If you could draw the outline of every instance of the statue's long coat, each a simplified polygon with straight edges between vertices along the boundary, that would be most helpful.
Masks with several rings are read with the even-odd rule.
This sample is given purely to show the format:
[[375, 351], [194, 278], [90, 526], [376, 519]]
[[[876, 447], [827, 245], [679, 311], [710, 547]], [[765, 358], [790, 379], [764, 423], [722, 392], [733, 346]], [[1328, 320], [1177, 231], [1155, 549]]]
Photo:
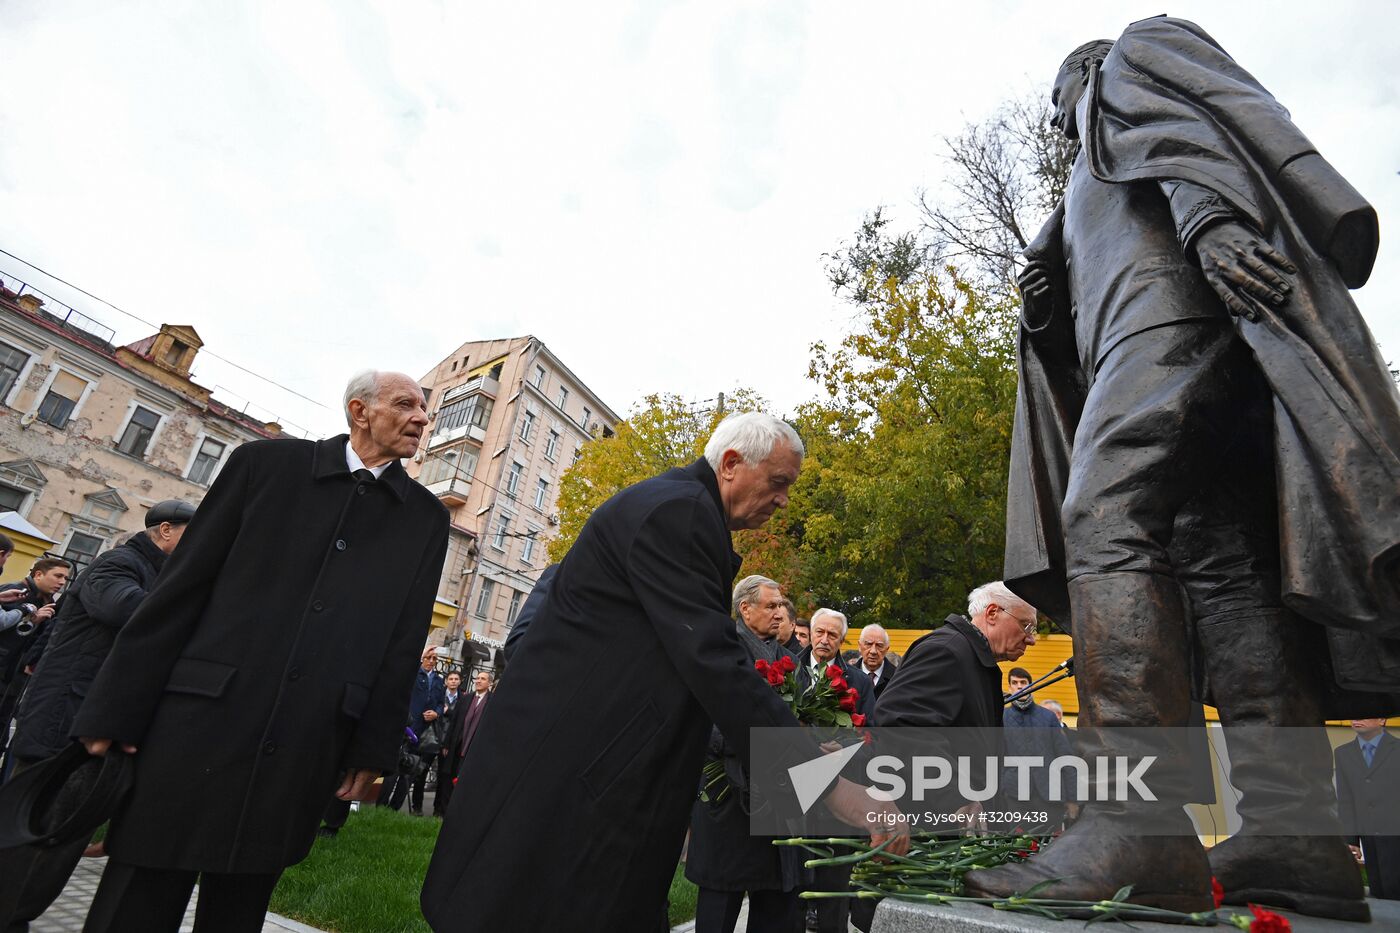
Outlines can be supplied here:
[[131, 797], [114, 821], [107, 842], [110, 854], [128, 863], [155, 868], [245, 873], [272, 873], [305, 857], [344, 768], [393, 770], [446, 550], [449, 517], [441, 504], [394, 461], [377, 481], [361, 482], [348, 473], [344, 435], [323, 441], [273, 440], [246, 444], [233, 451], [150, 593], [121, 631], [79, 711], [73, 732], [136, 745], [136, 778]]
[[[1400, 693], [1400, 395], [1347, 288], [1363, 285], [1374, 261], [1379, 234], [1375, 211], [1316, 151], [1279, 103], [1195, 24], [1162, 16], [1130, 25], [1092, 77], [1077, 114], [1089, 167], [1100, 181], [1122, 183], [1178, 179], [1213, 191], [1298, 267], [1294, 290], [1285, 305], [1265, 311], [1258, 322], [1235, 321], [1273, 393], [1274, 443], [1284, 604], [1326, 628], [1334, 677], [1344, 688]], [[1063, 274], [1050, 318], [1021, 322], [1020, 381], [1012, 453], [1005, 576], [1012, 588], [1066, 627], [1069, 621], [1061, 511], [1068, 479], [1070, 451], [1087, 388], [1077, 353]], [[1063, 270], [1062, 209], [1057, 210], [1026, 254]]]

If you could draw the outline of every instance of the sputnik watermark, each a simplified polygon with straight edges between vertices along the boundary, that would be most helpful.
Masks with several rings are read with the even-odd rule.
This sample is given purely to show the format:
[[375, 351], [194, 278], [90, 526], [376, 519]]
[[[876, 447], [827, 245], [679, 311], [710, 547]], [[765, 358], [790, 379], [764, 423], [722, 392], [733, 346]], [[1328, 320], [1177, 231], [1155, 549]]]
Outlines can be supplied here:
[[[1047, 801], [1154, 801], [1158, 799], [1144, 780], [1158, 757], [1148, 756], [1134, 760], [1126, 756], [1059, 756], [1047, 762], [1043, 756], [985, 756], [975, 768], [972, 756], [959, 756], [953, 760], [938, 756], [915, 756], [907, 760], [891, 755], [877, 755], [865, 762], [866, 793], [875, 799], [922, 802], [941, 792], [955, 789], [961, 800], [980, 803], [999, 798], [1002, 774], [1014, 773], [1015, 800], [1029, 799], [1032, 792], [1032, 775], [1038, 769], [1047, 769]], [[802, 812], [807, 814], [836, 776], [863, 747], [855, 743], [835, 753], [821, 755], [788, 770]], [[974, 786], [980, 772], [981, 786]]]

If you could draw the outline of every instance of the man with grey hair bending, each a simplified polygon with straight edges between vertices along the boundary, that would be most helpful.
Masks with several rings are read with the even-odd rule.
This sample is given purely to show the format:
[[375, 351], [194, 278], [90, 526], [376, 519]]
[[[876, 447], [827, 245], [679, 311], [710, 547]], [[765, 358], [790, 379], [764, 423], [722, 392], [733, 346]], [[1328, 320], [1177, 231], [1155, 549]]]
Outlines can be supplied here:
[[[729, 613], [738, 560], [729, 533], [760, 527], [783, 505], [800, 469], [803, 445], [791, 426], [767, 414], [733, 414], [716, 428], [702, 459], [624, 489], [595, 510], [556, 572], [549, 598], [518, 647], [459, 774], [454, 800], [472, 800], [472, 807], [453, 804], [439, 837], [421, 897], [424, 915], [435, 931], [575, 928], [583, 916], [589, 929], [653, 933], [661, 924], [713, 723], [748, 762], [752, 727], [774, 727], [764, 745], [786, 768], [822, 754], [771, 687], [756, 673]], [[895, 812], [839, 778], [825, 795], [827, 809], [883, 843], [878, 821]], [[768, 800], [785, 814], [800, 808], [775, 774]], [[552, 850], [550, 871], [539, 874], [539, 842], [553, 837], [570, 843]], [[530, 897], [518, 897], [522, 877], [533, 877]], [[907, 851], [907, 837], [890, 841], [894, 852]]]

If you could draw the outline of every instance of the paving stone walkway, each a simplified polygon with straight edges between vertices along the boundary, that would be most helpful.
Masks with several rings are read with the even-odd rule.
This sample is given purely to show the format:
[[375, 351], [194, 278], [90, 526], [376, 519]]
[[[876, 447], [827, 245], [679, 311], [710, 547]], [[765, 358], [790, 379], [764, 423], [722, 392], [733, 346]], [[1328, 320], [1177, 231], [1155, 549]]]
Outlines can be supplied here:
[[[58, 900], [39, 918], [30, 924], [30, 933], [80, 933], [87, 912], [95, 893], [107, 860], [103, 858], [85, 858], [80, 863]], [[263, 933], [322, 933], [315, 928], [269, 912], [264, 922]], [[190, 933], [193, 928], [194, 913], [198, 895], [197, 887], [180, 929], [182, 933]]]

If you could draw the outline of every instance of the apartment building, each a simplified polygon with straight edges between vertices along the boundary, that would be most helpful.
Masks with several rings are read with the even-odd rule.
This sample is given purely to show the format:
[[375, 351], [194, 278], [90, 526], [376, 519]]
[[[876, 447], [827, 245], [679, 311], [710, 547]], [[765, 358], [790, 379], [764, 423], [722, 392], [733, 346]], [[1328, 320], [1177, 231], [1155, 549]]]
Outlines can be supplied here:
[[453, 588], [460, 595], [457, 623], [448, 637], [449, 648], [457, 647], [452, 636], [465, 634], [470, 642], [499, 647], [548, 559], [546, 545], [557, 524], [558, 479], [577, 457], [580, 447], [594, 437], [610, 436], [620, 418], [541, 341], [531, 336], [464, 343], [420, 380], [428, 394], [431, 423], [423, 446], [408, 469], [451, 510], [453, 527], [475, 535], [467, 561], [449, 560], [442, 591]]
[[[198, 503], [234, 448], [250, 440], [282, 436], [280, 425], [254, 420], [212, 398], [210, 390], [191, 381], [191, 366], [204, 343], [189, 325], [162, 325], [157, 333], [125, 347], [112, 344], [113, 330], [12, 280], [0, 283], [0, 513], [14, 512], [45, 537], [48, 552], [63, 555], [81, 567], [144, 525], [144, 513], [156, 501], [175, 498]], [[28, 569], [19, 565], [6, 568], [7, 579]]]

